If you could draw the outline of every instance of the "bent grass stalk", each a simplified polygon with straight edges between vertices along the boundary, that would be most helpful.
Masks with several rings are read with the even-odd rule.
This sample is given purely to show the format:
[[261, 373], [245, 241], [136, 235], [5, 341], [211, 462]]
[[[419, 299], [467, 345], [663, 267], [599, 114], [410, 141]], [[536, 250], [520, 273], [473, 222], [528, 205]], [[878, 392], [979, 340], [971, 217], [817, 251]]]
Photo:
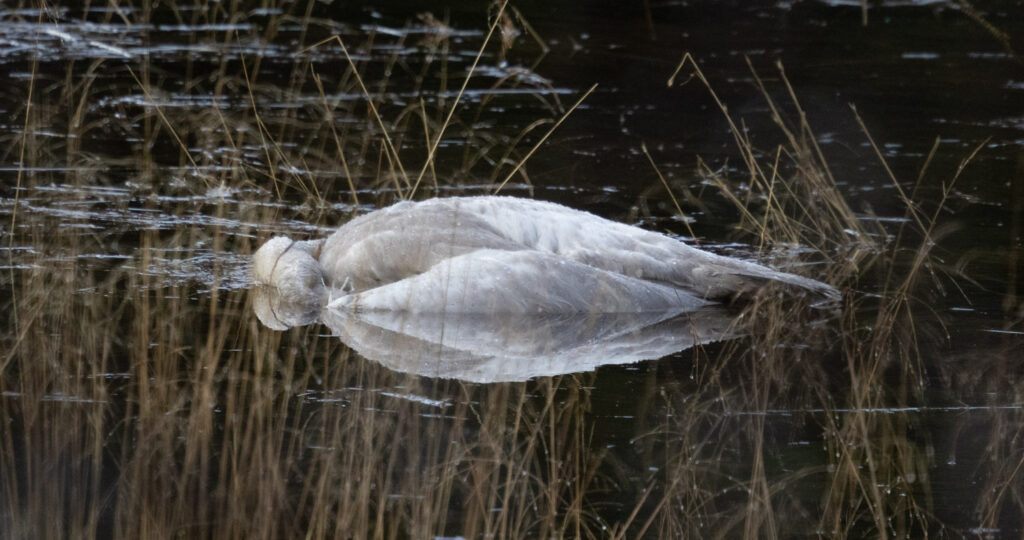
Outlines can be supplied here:
[[[14, 262], [14, 241], [25, 167], [25, 159], [31, 119], [33, 97], [37, 72], [39, 63], [38, 58], [33, 58], [25, 109], [25, 115], [21, 137], [19, 139], [19, 158], [15, 186], [14, 203], [11, 211], [10, 230], [8, 238], [8, 254], [9, 280], [12, 298], [11, 297], [13, 327], [18, 338], [4, 356], [0, 365], [0, 375], [2, 375], [18, 349], [23, 336], [19, 322], [17, 293], [15, 285]], [[42, 20], [42, 11], [40, 11], [38, 25]]]
[[655, 163], [648, 150], [646, 144], [641, 142], [641, 150], [654, 170], [665, 189], [671, 199], [681, 221], [683, 222], [695, 244], [699, 246], [699, 240], [691, 227], [687, 216], [683, 211], [671, 187]]
[[[322, 45], [335, 41], [341, 49], [359, 86], [367, 101], [368, 106], [382, 133], [387, 150], [388, 159], [398, 167], [406, 188], [411, 188], [411, 184], [403, 166], [397, 150], [370, 93], [367, 89], [363, 80], [343, 41], [339, 35], [334, 35], [306, 48], [304, 52], [312, 51]], [[396, 178], [395, 187], [400, 197], [404, 197], [402, 189]]]
[[493, 193], [498, 194], [501, 190], [522, 167], [525, 163], [543, 144], [547, 139], [576, 109], [599, 86], [596, 83], [588, 89], [570, 109], [566, 111], [517, 164], [506, 176], [502, 182], [496, 187]]
[[322, 101], [324, 110], [324, 114], [328, 117], [328, 123], [330, 127], [332, 138], [335, 144], [336, 152], [346, 178], [354, 207], [359, 207], [359, 202], [357, 192], [341, 140], [338, 134], [333, 118], [331, 109], [327, 101], [326, 93], [320, 78], [311, 63], [310, 71]]
[[464, 79], [459, 91], [430, 147], [425, 161], [411, 189], [409, 199], [413, 197], [426, 171], [433, 163], [436, 151], [445, 132], [454, 115], [471, 78], [495, 30], [499, 23], [509, 0], [504, 0], [489, 29], [487, 34]]
[[143, 83], [131, 68], [130, 66], [126, 66], [126, 68], [139, 87], [143, 92], [148, 102], [154, 109], [161, 120], [170, 132], [177, 143], [182, 153], [188, 160], [193, 167], [197, 166], [188, 148], [181, 139], [173, 125], [167, 118], [162, 109], [150, 93], [149, 87]]
[[287, 168], [295, 178], [301, 189], [309, 196], [315, 197], [322, 205], [323, 199], [314, 182], [310, 182], [311, 187], [307, 187], [301, 176], [294, 171], [298, 170], [290, 162], [287, 156], [271, 136], [259, 113], [258, 106], [252, 88], [252, 83], [244, 57], [241, 57], [241, 65], [252, 109], [261, 143], [267, 162], [267, 168], [275, 187], [278, 197], [281, 198], [281, 191], [278, 185], [278, 179], [275, 172], [276, 166], [270, 152], [271, 147], [275, 148], [276, 153], [285, 164]]

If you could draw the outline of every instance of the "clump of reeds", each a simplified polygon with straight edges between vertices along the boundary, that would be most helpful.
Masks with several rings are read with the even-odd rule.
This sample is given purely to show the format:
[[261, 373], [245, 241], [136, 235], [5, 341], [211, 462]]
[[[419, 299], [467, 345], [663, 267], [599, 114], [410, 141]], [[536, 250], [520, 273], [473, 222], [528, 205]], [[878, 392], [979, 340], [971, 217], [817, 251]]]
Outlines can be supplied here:
[[[805, 246], [805, 250], [772, 251], [771, 262], [837, 285], [845, 296], [840, 304], [814, 308], [768, 288], [755, 298], [741, 317], [749, 337], [730, 343], [696, 365], [697, 383], [681, 398], [665, 397], [665, 407], [693, 411], [663, 431], [680, 447], [694, 450], [675, 456], [661, 481], [663, 507], [675, 503], [686, 509], [687, 520], [674, 519], [660, 505], [651, 519], [661, 524], [660, 534], [701, 534], [701, 530], [746, 537], [775, 537], [783, 527], [777, 515], [798, 515], [806, 534], [900, 536], [926, 534], [946, 527], [934, 514], [929, 472], [932, 459], [912, 438], [921, 421], [916, 415], [884, 412], [925, 403], [924, 341], [932, 340], [931, 323], [918, 320], [918, 314], [927, 309], [918, 296], [924, 285], [954, 281], [949, 269], [931, 257], [943, 230], [938, 217], [957, 179], [981, 147], [965, 157], [953, 177], [943, 182], [939, 200], [928, 210], [914, 196], [937, 149], [937, 142], [921, 168], [921, 173], [909, 192], [892, 173], [854, 108], [852, 112], [903, 203], [906, 214], [894, 231], [852, 210], [841, 193], [801, 105], [780, 63], [776, 72], [789, 102], [783, 107], [748, 61], [753, 80], [768, 106], [783, 141], [768, 151], [751, 139], [742, 122], [733, 117], [695, 61], [687, 53], [668, 83], [671, 87], [681, 72], [701, 82], [721, 109], [731, 129], [743, 166], [733, 178], [698, 160], [698, 171], [739, 213], [738, 229], [762, 253], [776, 246]], [[771, 472], [766, 447], [770, 419], [781, 402], [818, 420], [827, 468], [805, 467], [782, 475]], [[741, 468], [747, 475], [717, 482], [721, 493], [693, 482], [708, 440], [735, 436], [736, 427], [755, 458]], [[792, 485], [809, 485], [821, 488], [821, 506], [809, 507], [791, 494]], [[990, 524], [998, 512], [983, 504], [982, 521]], [[789, 519], [784, 528], [792, 532], [799, 524]], [[717, 418], [710, 423], [695, 422], [695, 418]], [[840, 384], [829, 371], [841, 370]], [[1005, 500], [1006, 484], [995, 499]], [[873, 290], [859, 289], [877, 281]], [[730, 418], [728, 411], [745, 412]], [[734, 380], [736, 370], [745, 376]]]
[[[118, 164], [134, 171], [126, 198], [110, 205], [137, 205], [167, 217], [190, 216], [198, 203], [210, 221], [90, 232], [63, 227], [59, 216], [12, 214], [8, 248], [33, 247], [11, 255], [4, 285], [12, 290], [0, 364], [0, 536], [11, 538], [276, 537], [496, 535], [515, 538], [541, 531], [547, 536], [598, 535], [602, 523], [584, 502], [601, 455], [589, 452], [586, 386], [576, 376], [492, 387], [422, 380], [352, 358], [348, 350], [314, 326], [282, 334], [261, 329], [251, 313], [248, 291], [225, 285], [232, 269], [225, 253], [252, 253], [260, 233], [255, 225], [291, 219], [320, 223], [336, 199], [358, 204], [413, 196], [466, 177], [521, 174], [522, 152], [459, 117], [458, 101], [388, 105], [388, 78], [377, 73], [370, 84], [363, 79], [379, 66], [345, 55], [343, 73], [327, 83], [309, 50], [299, 50], [287, 84], [264, 75], [259, 58], [226, 59], [213, 74], [186, 76], [186, 92], [212, 96], [210, 106], [172, 109], [164, 104], [166, 78], [148, 58], [111, 67], [137, 96], [101, 118], [90, 108], [101, 91], [89, 82], [103, 63], [66, 66], [66, 79], [87, 82], [63, 87], [60, 99], [40, 100], [32, 80], [26, 100], [24, 137], [10, 147], [20, 149], [19, 191], [41, 206], [62, 200], [59, 190], [41, 196], [37, 188], [53, 183], [76, 187], [119, 187], [119, 180], [90, 169], [92, 142], [106, 130], [133, 134], [139, 157]], [[200, 264], [210, 280], [168, 281], [161, 268]], [[264, 108], [265, 100], [310, 96], [303, 108]], [[264, 23], [268, 32], [287, 18], [314, 27], [307, 13], [285, 13]], [[468, 150], [441, 154], [440, 141], [454, 132]], [[38, 143], [34, 133], [66, 132], [65, 145]], [[128, 256], [106, 263], [84, 263], [113, 249]], [[448, 57], [443, 53], [424, 56], [423, 74]], [[126, 14], [132, 24], [147, 24], [148, 8]], [[497, 8], [491, 30], [514, 22]], [[441, 28], [430, 47], [449, 48]], [[378, 35], [356, 48], [365, 59]], [[527, 125], [524, 134], [557, 122], [552, 120]], [[241, 96], [250, 107], [222, 107]], [[39, 171], [64, 164], [69, 173]], [[395, 52], [384, 72], [403, 61]], [[340, 37], [319, 47], [345, 46]], [[406, 169], [416, 156], [423, 165]], [[365, 100], [338, 98], [360, 93]]]

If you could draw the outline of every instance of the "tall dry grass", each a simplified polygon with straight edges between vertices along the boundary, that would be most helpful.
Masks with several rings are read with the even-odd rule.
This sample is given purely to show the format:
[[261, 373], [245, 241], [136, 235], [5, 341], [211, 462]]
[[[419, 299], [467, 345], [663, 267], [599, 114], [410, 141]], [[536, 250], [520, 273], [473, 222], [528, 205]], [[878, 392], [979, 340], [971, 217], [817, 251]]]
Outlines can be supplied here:
[[[283, 82], [255, 56], [225, 57], [213, 74], [184, 61], [186, 95], [210, 98], [206, 106], [172, 108], [173, 77], [151, 61], [68, 63], [59, 100], [42, 99], [37, 89], [47, 81], [33, 74], [24, 95], [24, 133], [8, 145], [20, 164], [8, 238], [8, 290], [0, 373], [0, 536], [14, 538], [306, 537], [648, 537], [919, 536], [974, 522], [982, 530], [999, 529], [1022, 514], [1020, 409], [984, 409], [988, 422], [967, 423], [948, 441], [929, 441], [926, 423], [953, 417], [929, 411], [927, 361], [937, 324], [921, 317], [920, 291], [944, 270], [931, 255], [943, 231], [936, 207], [923, 208], [895, 175], [908, 213], [895, 231], [849, 208], [784, 71], [775, 89], [751, 71], [778, 127], [780, 144], [764, 152], [719, 98], [698, 65], [686, 56], [676, 74], [699, 80], [720, 106], [732, 129], [743, 173], [726, 176], [702, 161], [696, 171], [736, 208], [742, 238], [779, 265], [810, 269], [845, 291], [841, 305], [817, 308], [764, 291], [738, 318], [748, 337], [688, 352], [676, 362], [648, 364], [643, 388], [623, 387], [613, 370], [491, 385], [425, 379], [390, 371], [356, 356], [317, 325], [281, 333], [265, 330], [252, 315], [248, 292], [233, 282], [233, 254], [250, 254], [270, 226], [311, 235], [362, 205], [437, 194], [468, 179], [484, 178], [493, 190], [516, 178], [529, 183], [522, 164], [575, 107], [564, 108], [555, 94], [537, 94], [552, 116], [526, 125], [513, 138], [475, 127], [491, 94], [469, 107], [463, 102], [469, 78], [451, 71], [445, 22], [430, 17], [422, 61], [408, 82], [384, 75], [411, 63], [396, 51], [382, 61], [374, 44], [391, 38], [394, 52], [409, 36], [326, 37], [306, 1], [270, 18], [255, 37], [270, 43], [284, 22], [300, 24], [302, 42]], [[989, 459], [979, 461], [980, 496], [967, 518], [950, 525], [934, 464], [980, 436]], [[943, 363], [946, 384], [984, 392], [1014, 372], [1010, 345], [994, 349], [977, 376]], [[130, 170], [130, 183], [98, 164], [91, 142], [131, 133], [134, 155], [117, 164]], [[134, 97], [103, 118], [90, 108], [105, 92], [90, 74], [113, 69]], [[85, 220], [39, 211], [86, 199], [96, 187], [122, 189], [123, 197], [84, 206], [93, 214]], [[531, 28], [496, 5], [487, 36]], [[188, 23], [242, 19], [218, 9], [181, 12]], [[440, 98], [400, 103], [391, 96], [402, 83]], [[146, 8], [134, 13], [106, 12], [107, 21], [147, 22]], [[192, 39], [237, 44], [240, 36], [212, 30]], [[187, 279], [168, 279], [167, 268], [192, 268]], [[119, 224], [147, 210], [159, 218]], [[59, 143], [43, 137], [54, 130], [68, 134]], [[302, 106], [275, 109], [264, 104], [292, 101]], [[678, 212], [700, 203], [681, 198]], [[100, 227], [66, 227], [92, 220]]]
[[[934, 318], [926, 301], [929, 288], [955, 289], [963, 276], [932, 254], [950, 228], [942, 224], [939, 215], [958, 179], [985, 143], [964, 157], [951, 178], [940, 180], [940, 199], [926, 204], [915, 195], [938, 148], [938, 141], [921, 165], [921, 175], [909, 183], [895, 177], [855, 108], [851, 111], [903, 204], [906, 213], [893, 230], [881, 221], [854, 212], [839, 191], [808, 120], [780, 64], [774, 76], [788, 102], [780, 103], [751, 64], [751, 77], [766, 102], [783, 142], [765, 151], [732, 116], [692, 57], [686, 54], [669, 82], [670, 87], [681, 72], [701, 82], [719, 105], [732, 130], [746, 174], [728, 178], [699, 161], [700, 171], [738, 211], [741, 235], [761, 246], [809, 246], [814, 248], [773, 260], [786, 264], [813, 265], [828, 282], [843, 286], [843, 304], [823, 310], [785, 301], [767, 289], [744, 312], [752, 328], [749, 338], [731, 343], [699, 375], [698, 394], [708, 395], [726, 427], [711, 430], [722, 438], [738, 433], [754, 457], [746, 466], [748, 477], [733, 479], [747, 502], [721, 514], [695, 515], [697, 523], [717, 522], [714, 536], [777, 537], [782, 530], [829, 536], [914, 537], [958, 530], [935, 499], [951, 495], [934, 493], [936, 456], [925, 423], [942, 414], [928, 412], [930, 378], [926, 367], [947, 333], [941, 319]], [[980, 523], [974, 530], [995, 531], [1019, 525], [1021, 449], [1017, 441], [1017, 408], [978, 408], [993, 417], [986, 451], [997, 453], [985, 465], [994, 484], [970, 515]], [[824, 466], [806, 466], [781, 474], [770, 470], [766, 443], [774, 431], [770, 421], [781, 402], [813, 419], [827, 460]], [[665, 486], [690, 486], [696, 458], [690, 456], [688, 466], [666, 474]], [[793, 485], [820, 485], [820, 506], [810, 506], [792, 493]], [[708, 534], [663, 516], [662, 534]], [[685, 417], [671, 429], [681, 441], [705, 440], [691, 435], [693, 418]], [[1002, 346], [992, 350], [993, 363], [1006, 371], [1011, 350]], [[708, 494], [696, 506], [706, 508], [727, 497]], [[691, 396], [676, 399], [677, 407], [698, 407], [700, 402]], [[693, 498], [693, 491], [682, 489], [670, 495], [681, 502]], [[739, 381], [722, 379], [732, 368], [746, 375]], [[841, 379], [827, 370], [842, 368]], [[952, 447], [970, 443], [953, 438]], [[782, 525], [781, 514], [791, 518]], [[744, 411], [738, 419], [730, 413]]]

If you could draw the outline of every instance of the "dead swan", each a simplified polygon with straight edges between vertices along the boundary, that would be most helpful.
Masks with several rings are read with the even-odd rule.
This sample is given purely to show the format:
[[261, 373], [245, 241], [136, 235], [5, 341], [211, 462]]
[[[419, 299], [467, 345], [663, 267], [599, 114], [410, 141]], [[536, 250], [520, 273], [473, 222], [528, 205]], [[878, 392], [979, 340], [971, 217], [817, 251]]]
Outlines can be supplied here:
[[611, 221], [553, 203], [509, 197], [481, 196], [402, 202], [352, 220], [325, 240], [297, 241], [278, 236], [266, 242], [255, 254], [251, 273], [257, 285], [269, 286], [289, 302], [315, 308], [403, 311], [423, 313], [615, 313], [676, 310], [684, 311], [747, 293], [772, 280], [829, 300], [840, 297], [835, 288], [814, 280], [706, 252], [659, 233]]

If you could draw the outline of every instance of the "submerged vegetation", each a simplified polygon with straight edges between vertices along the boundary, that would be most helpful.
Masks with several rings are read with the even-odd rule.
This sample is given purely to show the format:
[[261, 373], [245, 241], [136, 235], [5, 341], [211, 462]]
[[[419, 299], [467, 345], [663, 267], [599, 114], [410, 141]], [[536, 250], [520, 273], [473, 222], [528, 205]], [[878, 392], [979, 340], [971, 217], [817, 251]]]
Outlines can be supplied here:
[[[21, 126], [4, 129], [4, 229], [4, 325], [0, 362], [0, 536], [7, 538], [306, 537], [715, 537], [981, 535], [1020, 530], [1024, 507], [1024, 385], [1019, 377], [1020, 317], [1007, 316], [1005, 332], [967, 360], [943, 351], [952, 331], [931, 302], [972, 283], [957, 264], [936, 254], [948, 228], [942, 211], [982, 146], [959, 157], [960, 166], [947, 176], [930, 165], [945, 149], [937, 141], [912, 182], [898, 176], [856, 111], [850, 111], [893, 186], [904, 215], [884, 218], [853, 208], [840, 172], [833, 169], [785, 71], [750, 60], [750, 92], [765, 104], [759, 120], [735, 114], [688, 52], [667, 82], [689, 96], [712, 99], [730, 130], [732, 147], [724, 159], [698, 157], [688, 177], [661, 174], [665, 151], [645, 153], [648, 198], [674, 202], [666, 228], [691, 227], [691, 215], [730, 214], [738, 240], [767, 263], [841, 286], [845, 300], [832, 310], [817, 309], [765, 291], [736, 318], [746, 337], [696, 348], [662, 361], [513, 383], [477, 384], [397, 373], [358, 357], [318, 325], [277, 332], [259, 326], [246, 287], [245, 262], [262, 240], [276, 233], [313, 237], [366, 209], [405, 198], [498, 192], [529, 196], [535, 188], [529, 158], [580, 113], [595, 89], [569, 91], [508, 59], [516, 42], [549, 53], [537, 31], [512, 5], [493, 5], [482, 32], [458, 30], [440, 15], [424, 14], [404, 29], [369, 26], [358, 31], [320, 16], [314, 1], [246, 12], [215, 8], [121, 9], [116, 3], [85, 14], [21, 8], [4, 12], [5, 21], [37, 43], [5, 96]], [[160, 58], [153, 35], [163, 23], [194, 29], [170, 42], [185, 53]], [[59, 55], [54, 42], [93, 49], [83, 58]], [[54, 24], [86, 19], [80, 36]], [[755, 134], [746, 122], [768, 120], [775, 128]], [[38, 39], [62, 31], [47, 49]], [[219, 45], [213, 60], [196, 52]]]

